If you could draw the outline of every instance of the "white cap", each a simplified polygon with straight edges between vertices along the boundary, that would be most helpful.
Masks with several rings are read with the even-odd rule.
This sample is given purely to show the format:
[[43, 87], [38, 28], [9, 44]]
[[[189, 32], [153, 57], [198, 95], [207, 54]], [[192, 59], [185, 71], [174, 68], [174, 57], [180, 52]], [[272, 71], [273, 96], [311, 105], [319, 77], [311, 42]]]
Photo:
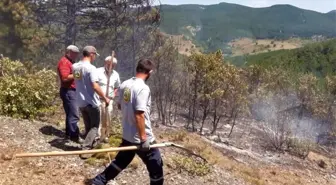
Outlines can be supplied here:
[[[112, 57], [110, 56], [109, 56], [105, 58], [105, 61], [111, 61]], [[113, 59], [113, 64], [117, 64], [117, 60], [114, 56]]]
[[68, 51], [76, 52], [79, 53], [79, 50], [77, 46], [73, 45], [69, 45], [66, 49]]

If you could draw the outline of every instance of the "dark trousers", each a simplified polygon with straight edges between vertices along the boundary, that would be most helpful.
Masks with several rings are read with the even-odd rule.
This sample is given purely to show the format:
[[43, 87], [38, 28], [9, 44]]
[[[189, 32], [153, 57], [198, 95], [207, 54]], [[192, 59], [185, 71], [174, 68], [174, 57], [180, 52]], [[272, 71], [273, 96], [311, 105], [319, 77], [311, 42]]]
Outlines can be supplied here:
[[82, 145], [82, 148], [85, 149], [92, 149], [95, 142], [99, 137], [98, 128], [99, 130], [100, 120], [100, 111], [99, 107], [94, 107], [90, 105], [88, 105], [88, 106], [80, 108], [81, 114], [82, 114], [85, 127], [85, 139]]
[[79, 116], [78, 108], [76, 102], [76, 93], [75, 89], [64, 88], [60, 88], [60, 96], [63, 102], [63, 107], [66, 114], [66, 136], [75, 139], [79, 137], [79, 130], [78, 126]]
[[[102, 173], [95, 177], [93, 181], [93, 185], [106, 185], [109, 180], [113, 179], [124, 169], [131, 163], [136, 153], [140, 157], [145, 164], [149, 173], [150, 179], [150, 185], [163, 185], [164, 180], [163, 173], [163, 164], [160, 152], [158, 148], [153, 148], [148, 151], [142, 151], [138, 150], [132, 151], [120, 151], [114, 160]], [[121, 146], [132, 146], [136, 145], [129, 142], [123, 139]]]

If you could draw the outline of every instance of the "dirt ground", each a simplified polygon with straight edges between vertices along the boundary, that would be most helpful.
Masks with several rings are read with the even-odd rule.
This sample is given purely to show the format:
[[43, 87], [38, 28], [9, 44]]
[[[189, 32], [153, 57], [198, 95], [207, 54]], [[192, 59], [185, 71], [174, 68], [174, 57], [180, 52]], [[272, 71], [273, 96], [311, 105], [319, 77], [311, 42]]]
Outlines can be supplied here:
[[[161, 126], [155, 129], [155, 133], [159, 142], [168, 141], [172, 141], [181, 144], [198, 153], [208, 160], [207, 166], [196, 165], [186, 153], [180, 150], [172, 148], [166, 148], [161, 150], [164, 161], [165, 185], [190, 184], [245, 185], [317, 185], [336, 185], [336, 173], [333, 161], [328, 162], [327, 168], [320, 168], [317, 162], [321, 156], [317, 154], [312, 156], [310, 160], [305, 160], [290, 156], [288, 154], [264, 153], [257, 152], [247, 148], [235, 146], [226, 142], [216, 142], [210, 137], [202, 137], [198, 135], [185, 132], [179, 127], [171, 127]], [[69, 156], [65, 157], [53, 157], [31, 158], [8, 160], [0, 159], [0, 185], [36, 185], [40, 184], [49, 185], [55, 184], [62, 185], [84, 185], [86, 180], [93, 177], [104, 169], [104, 165], [100, 163], [93, 165], [81, 159], [77, 156]], [[63, 130], [63, 126], [42, 122], [14, 119], [6, 117], [0, 117], [0, 149], [2, 154], [29, 152], [64, 151], [75, 150], [79, 150], [79, 145], [71, 142], [65, 142], [62, 138], [64, 134]], [[119, 184], [127, 184], [138, 185], [149, 184], [148, 174], [144, 165], [139, 161], [135, 165], [131, 166], [126, 169], [117, 177], [116, 182]], [[174, 162], [177, 159], [181, 159], [178, 163]], [[208, 173], [202, 174], [202, 173], [210, 169]]]

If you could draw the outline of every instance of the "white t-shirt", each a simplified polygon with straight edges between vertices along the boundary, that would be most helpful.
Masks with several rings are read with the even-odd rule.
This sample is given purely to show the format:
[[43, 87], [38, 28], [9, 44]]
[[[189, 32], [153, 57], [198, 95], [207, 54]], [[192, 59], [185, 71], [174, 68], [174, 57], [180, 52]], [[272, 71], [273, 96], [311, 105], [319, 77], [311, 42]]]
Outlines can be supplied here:
[[[110, 98], [114, 98], [114, 89], [119, 88], [120, 84], [120, 78], [118, 72], [117, 73], [114, 69], [110, 77], [109, 92], [109, 96]], [[105, 94], [106, 94], [107, 80], [107, 75], [104, 67], [102, 67], [97, 69], [98, 77], [98, 82], [101, 88], [104, 93]]]
[[77, 99], [77, 103], [79, 107], [85, 107], [88, 105], [90, 105], [94, 107], [99, 107], [101, 103], [99, 99], [99, 95], [94, 91], [92, 84], [94, 82], [98, 82], [98, 76], [96, 67], [89, 62], [88, 61], [82, 62], [84, 61], [81, 61], [72, 65], [72, 67], [75, 80], [76, 90]]
[[152, 131], [151, 123], [150, 118], [151, 96], [149, 87], [145, 83], [142, 79], [136, 78], [134, 77], [122, 83], [119, 89], [120, 96], [117, 103], [121, 105], [122, 116], [123, 138], [124, 139], [132, 143], [140, 143], [140, 139], [136, 125], [135, 114], [136, 111], [144, 111], [145, 119], [145, 130], [147, 138], [152, 143], [155, 139], [154, 135]]

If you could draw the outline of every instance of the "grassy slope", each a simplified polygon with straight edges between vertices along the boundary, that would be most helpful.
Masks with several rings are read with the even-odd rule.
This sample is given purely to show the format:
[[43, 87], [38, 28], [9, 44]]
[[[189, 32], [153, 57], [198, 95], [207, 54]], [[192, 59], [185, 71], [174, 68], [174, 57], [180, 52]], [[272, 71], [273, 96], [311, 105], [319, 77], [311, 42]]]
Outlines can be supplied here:
[[240, 66], [256, 64], [266, 67], [275, 66], [279, 66], [299, 72], [312, 72], [318, 76], [324, 77], [329, 74], [336, 75], [336, 69], [335, 65], [336, 61], [336, 38], [325, 42], [309, 44], [302, 48], [291, 50], [281, 50], [265, 53], [254, 55], [229, 58], [230, 61], [235, 64]]

